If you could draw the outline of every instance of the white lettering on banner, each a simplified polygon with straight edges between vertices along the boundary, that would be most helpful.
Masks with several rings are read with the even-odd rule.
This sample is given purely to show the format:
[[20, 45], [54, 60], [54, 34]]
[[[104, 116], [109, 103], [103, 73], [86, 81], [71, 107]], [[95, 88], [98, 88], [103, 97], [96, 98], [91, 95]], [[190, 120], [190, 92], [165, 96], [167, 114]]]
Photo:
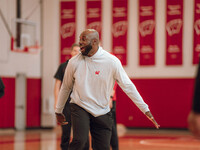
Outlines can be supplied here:
[[173, 59], [176, 59], [177, 58], [177, 54], [173, 54], [169, 56]]
[[115, 22], [117, 23], [113, 24], [113, 36], [116, 37], [116, 38], [125, 34], [127, 30], [127, 21], [118, 21], [120, 22]]
[[139, 29], [141, 36], [143, 36], [144, 38], [144, 36], [152, 34], [153, 30], [154, 30], [155, 24], [154, 20], [148, 20], [141, 22], [139, 25]]
[[180, 51], [180, 47], [179, 49], [178, 45], [169, 45], [168, 50], [169, 53], [179, 53]]
[[200, 44], [197, 44], [195, 48], [196, 53], [197, 52], [200, 52]]
[[140, 15], [143, 16], [152, 16], [154, 14], [152, 10], [153, 10], [153, 7], [151, 6], [144, 6], [140, 7], [141, 10]]
[[182, 26], [182, 20], [180, 19], [172, 19], [174, 20], [169, 21], [166, 26], [167, 31], [170, 37], [171, 36], [175, 34], [178, 34], [179, 33]]
[[75, 23], [73, 22], [69, 23], [67, 23], [63, 25], [62, 24], [61, 30], [61, 32], [60, 30], [63, 39], [68, 38], [66, 37], [70, 37], [74, 34], [75, 28]]
[[181, 7], [180, 5], [168, 5], [168, 10], [169, 8], [168, 13], [170, 15], [180, 15], [181, 13], [181, 9], [180, 11]]
[[149, 45], [145, 45], [144, 47], [143, 45], [140, 51], [142, 53], [153, 53], [153, 48]]
[[145, 58], [143, 59], [150, 59], [151, 58], [149, 54], [145, 54], [143, 57]]
[[62, 12], [61, 18], [63, 19], [67, 19], [74, 18], [75, 17], [73, 13], [75, 11], [72, 9], [63, 9]]
[[200, 3], [197, 3], [196, 6], [197, 6], [196, 13], [199, 14], [200, 14]]
[[126, 9], [125, 7], [115, 7], [114, 10], [113, 16], [116, 17], [125, 17], [126, 15], [126, 11], [125, 13]]
[[66, 47], [61, 51], [62, 53], [62, 55], [70, 55], [71, 53], [71, 48], [70, 47]]
[[101, 22], [97, 21], [98, 22], [93, 22], [87, 25], [87, 28], [90, 29], [94, 29], [100, 33], [101, 31]]
[[98, 8], [89, 8], [88, 11], [89, 15], [88, 13], [88, 18], [96, 18], [100, 17], [100, 9]]
[[199, 19], [197, 20], [196, 20], [194, 24], [194, 28], [196, 32], [197, 36], [198, 35], [200, 34], [200, 19]]
[[118, 46], [114, 47], [114, 53], [117, 54], [124, 54], [125, 52], [125, 50], [123, 46]]

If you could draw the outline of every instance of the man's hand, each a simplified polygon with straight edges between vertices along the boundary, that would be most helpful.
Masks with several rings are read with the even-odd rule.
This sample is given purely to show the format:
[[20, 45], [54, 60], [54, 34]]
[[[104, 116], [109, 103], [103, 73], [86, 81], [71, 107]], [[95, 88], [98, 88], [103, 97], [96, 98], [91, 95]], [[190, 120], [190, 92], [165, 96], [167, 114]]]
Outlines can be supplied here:
[[55, 113], [56, 115], [57, 122], [62, 125], [65, 125], [69, 123], [67, 122], [66, 121], [65, 116], [61, 113]]
[[158, 124], [155, 120], [153, 116], [150, 111], [146, 112], [145, 114], [150, 121], [152, 121], [156, 128], [159, 129], [160, 125], [158, 125]]
[[188, 126], [189, 130], [193, 133], [193, 135], [199, 138], [200, 138], [200, 114], [196, 113], [192, 111], [191, 111], [188, 117]]
[[110, 96], [109, 106], [111, 110], [113, 107], [113, 102], [112, 98], [114, 97]]

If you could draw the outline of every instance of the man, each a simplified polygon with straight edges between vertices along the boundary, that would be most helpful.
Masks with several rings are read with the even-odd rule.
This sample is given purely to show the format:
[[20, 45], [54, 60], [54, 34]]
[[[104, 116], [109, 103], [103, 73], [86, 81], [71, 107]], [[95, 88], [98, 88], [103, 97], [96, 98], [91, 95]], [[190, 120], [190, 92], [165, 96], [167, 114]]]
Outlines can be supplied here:
[[[70, 100], [70, 96], [67, 101], [63, 110], [63, 114], [64, 114], [66, 119], [68, 123], [67, 125], [61, 125], [62, 133], [61, 138], [61, 142], [60, 146], [62, 150], [67, 150], [69, 146], [70, 139], [71, 127], [71, 118], [69, 102]], [[56, 106], [59, 91], [62, 83], [65, 70], [67, 66], [69, 60], [67, 60], [67, 61], [63, 63], [59, 66], [57, 71], [55, 75], [54, 76], [55, 80], [54, 91], [55, 104]], [[77, 44], [73, 44], [71, 48], [71, 55], [72, 57], [80, 53], [79, 49], [80, 49], [79, 45]]]
[[67, 68], [65, 74], [62, 86], [58, 97], [58, 101], [55, 112], [56, 112], [57, 121], [62, 124], [67, 124], [64, 116], [62, 113], [63, 108], [66, 102], [66, 98], [69, 96], [71, 90], [72, 90], [70, 106], [71, 108], [71, 115], [73, 130], [73, 139], [70, 145], [69, 150], [82, 150], [88, 136], [88, 132], [90, 131], [92, 138], [92, 148], [95, 150], [110, 150], [110, 144], [111, 134], [113, 122], [111, 114], [109, 105], [110, 97], [115, 82], [116, 80], [118, 84], [124, 91], [148, 118], [155, 124], [156, 128], [159, 128], [159, 126], [155, 120], [150, 112], [147, 104], [143, 100], [136, 88], [127, 75], [123, 68], [119, 59], [111, 54], [102, 49], [99, 45], [99, 35], [97, 31], [93, 29], [87, 29], [81, 33], [79, 41], [80, 48], [81, 54], [77, 55], [70, 60]]
[[1, 78], [0, 79], [0, 99], [4, 94], [4, 89], [5, 87], [3, 82]]
[[200, 138], [200, 60], [199, 63], [197, 73], [195, 84], [194, 96], [193, 101], [192, 109], [188, 117], [189, 130], [197, 137]]

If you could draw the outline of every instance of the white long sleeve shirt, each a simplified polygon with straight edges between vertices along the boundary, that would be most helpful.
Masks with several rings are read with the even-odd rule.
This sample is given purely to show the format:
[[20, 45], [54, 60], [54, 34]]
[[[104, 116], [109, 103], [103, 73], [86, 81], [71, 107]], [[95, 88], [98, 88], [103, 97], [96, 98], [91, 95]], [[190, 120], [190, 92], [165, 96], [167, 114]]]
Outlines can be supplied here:
[[69, 95], [72, 89], [71, 99], [71, 103], [74, 103], [81, 107], [91, 114], [96, 117], [108, 113], [110, 110], [109, 105], [110, 95], [113, 89], [113, 87], [116, 80], [118, 84], [122, 89], [137, 106], [143, 113], [149, 111], [148, 105], [145, 103], [134, 85], [127, 75], [123, 68], [119, 59], [106, 51], [99, 47], [98, 51], [91, 57], [85, 56], [79, 54], [71, 59], [70, 60], [66, 69], [62, 85], [59, 93], [58, 100], [55, 111], [58, 113], [62, 113], [64, 106]]

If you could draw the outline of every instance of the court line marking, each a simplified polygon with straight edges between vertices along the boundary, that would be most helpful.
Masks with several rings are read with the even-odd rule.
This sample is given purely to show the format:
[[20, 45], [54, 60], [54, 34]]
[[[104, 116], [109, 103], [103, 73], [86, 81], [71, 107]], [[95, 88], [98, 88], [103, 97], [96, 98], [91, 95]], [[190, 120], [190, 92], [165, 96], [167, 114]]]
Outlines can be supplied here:
[[[166, 139], [159, 139], [155, 140], [157, 139], [152, 139], [140, 140], [140, 141], [139, 143], [143, 145], [156, 146], [160, 146], [164, 147], [163, 146], [167, 147], [171, 147], [184, 148], [200, 148], [200, 144], [196, 145], [195, 146], [193, 142], [193, 145], [187, 145], [189, 144], [185, 145], [187, 144], [183, 145], [180, 145], [183, 143], [176, 143], [174, 144], [170, 143], [169, 139], [168, 138]], [[176, 139], [170, 139], [173, 140], [179, 140], [177, 141], [181, 140], [180, 141], [184, 138], [180, 138]], [[166, 142], [165, 141], [169, 143], [158, 143], [160, 142], [164, 142], [162, 141]], [[192, 142], [190, 141], [191, 139], [190, 139], [186, 142]], [[197, 141], [194, 139], [191, 140], [193, 141]]]

